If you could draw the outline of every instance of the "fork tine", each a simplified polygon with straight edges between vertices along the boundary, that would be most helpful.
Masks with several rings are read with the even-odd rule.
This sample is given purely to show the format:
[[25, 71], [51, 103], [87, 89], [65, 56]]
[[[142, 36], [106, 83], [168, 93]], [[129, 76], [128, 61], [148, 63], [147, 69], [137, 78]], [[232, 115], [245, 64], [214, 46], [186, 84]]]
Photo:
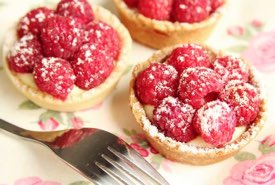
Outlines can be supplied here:
[[[94, 170], [90, 173], [93, 173], [94, 176], [96, 176], [96, 185], [119, 185], [121, 184], [117, 182], [119, 181], [117, 181], [104, 170], [97, 164], [101, 164], [99, 162], [95, 162], [94, 165], [98, 168], [97, 172], [98, 171], [101, 173], [99, 174]], [[95, 182], [93, 181], [92, 181], [93, 183]]]
[[136, 182], [140, 183], [141, 185], [145, 185], [135, 174], [131, 173], [130, 167], [128, 165], [122, 162], [121, 159], [116, 156], [115, 155], [116, 159], [111, 159], [115, 157], [113, 155], [112, 158], [104, 154], [103, 153], [102, 157], [111, 164], [115, 167], [115, 169], [113, 168], [116, 174], [120, 174], [120, 177], [124, 179], [124, 181], [129, 182], [126, 184], [134, 184], [134, 183], [131, 179], [126, 176], [127, 175], [133, 179]]
[[[24, 130], [0, 119], [0, 127], [10, 132], [20, 136], [30, 138], [50, 148], [58, 157], [75, 170], [97, 185], [137, 184], [132, 182], [138, 182], [144, 185], [151, 184], [153, 183], [147, 183], [149, 178], [150, 180], [155, 182], [152, 184], [169, 185], [157, 172], [149, 163], [136, 152], [124, 141], [113, 134], [109, 133], [109, 132], [93, 128], [71, 129], [54, 132], [48, 132], [43, 135], [55, 136], [53, 141], [44, 140], [44, 137], [39, 137], [42, 133], [40, 132]], [[156, 180], [156, 178], [162, 179], [160, 181]], [[152, 173], [155, 179], [149, 174]], [[148, 180], [144, 180], [146, 176]], [[143, 165], [141, 167], [138, 163]], [[143, 168], [146, 169], [144, 172]]]
[[93, 180], [90, 179], [91, 182], [95, 185], [101, 185], [98, 181], [91, 179]]
[[147, 175], [157, 183], [160, 185], [170, 185], [157, 171], [152, 165], [136, 152], [133, 148], [128, 145], [127, 146], [129, 151], [129, 155], [134, 162], [134, 164], [137, 164], [140, 170], [141, 168], [142, 170], [142, 172], [146, 172], [145, 174]]
[[[119, 152], [112, 147], [109, 146], [108, 149], [110, 151], [119, 158], [130, 166], [133, 170], [154, 182], [155, 184], [160, 185], [169, 185], [169, 183], [165, 180], [164, 180], [162, 176], [160, 176], [152, 166], [143, 158], [137, 154], [135, 150], [127, 146], [126, 146], [128, 150], [128, 156], [130, 157], [127, 157], [123, 154]], [[136, 165], [138, 164], [142, 165], [140, 166]]]
[[128, 183], [123, 179], [126, 177], [122, 177], [122, 174], [120, 173], [117, 172], [119, 171], [114, 171], [112, 168], [112, 170], [104, 165], [96, 161], [95, 163], [98, 167], [104, 171], [110, 176], [120, 183], [124, 185], [129, 185], [129, 183]]

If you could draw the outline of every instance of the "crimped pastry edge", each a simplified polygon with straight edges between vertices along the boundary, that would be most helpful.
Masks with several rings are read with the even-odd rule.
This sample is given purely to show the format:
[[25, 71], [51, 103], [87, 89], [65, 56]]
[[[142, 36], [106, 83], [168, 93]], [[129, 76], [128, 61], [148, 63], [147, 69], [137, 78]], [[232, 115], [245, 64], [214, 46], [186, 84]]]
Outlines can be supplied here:
[[113, 27], [117, 32], [121, 41], [121, 50], [118, 59], [115, 61], [116, 65], [112, 72], [104, 82], [98, 86], [92, 89], [76, 95], [69, 98], [64, 101], [57, 99], [50, 95], [46, 93], [42, 92], [37, 88], [33, 88], [26, 84], [18, 77], [16, 73], [10, 70], [7, 63], [6, 57], [12, 44], [16, 41], [16, 35], [15, 26], [13, 26], [7, 35], [3, 47], [3, 65], [6, 72], [15, 87], [23, 94], [29, 99], [38, 105], [44, 108], [52, 110], [59, 111], [71, 112], [80, 110], [87, 109], [103, 101], [113, 90], [125, 71], [130, 66], [129, 55], [131, 51], [132, 44], [132, 40], [128, 31], [122, 24], [117, 17], [107, 10], [99, 6], [93, 5], [92, 4], [96, 20], [100, 20], [107, 23]]
[[[262, 84], [259, 79], [257, 72], [253, 67], [248, 65], [250, 71], [251, 79], [254, 85], [258, 87], [260, 91], [261, 102], [260, 111], [256, 119], [246, 131], [238, 138], [234, 141], [221, 148], [207, 148], [195, 146], [180, 142], [178, 142], [168, 137], [164, 136], [164, 134], [159, 132], [156, 126], [152, 125], [150, 121], [147, 117], [142, 104], [138, 100], [135, 94], [134, 87], [135, 80], [138, 74], [145, 69], [152, 63], [157, 62], [164, 62], [165, 58], [171, 53], [173, 49], [180, 45], [175, 46], [168, 47], [154, 53], [148, 60], [135, 66], [134, 70], [133, 70], [129, 88], [129, 96], [130, 106], [133, 114], [140, 127], [141, 127], [147, 139], [153, 147], [154, 147], [163, 155], [167, 158], [171, 160], [180, 162], [187, 163], [194, 165], [206, 165], [218, 162], [226, 159], [232, 156], [249, 143], [253, 139], [255, 138], [263, 126], [266, 119], [266, 103], [265, 96]], [[205, 45], [202, 46], [207, 49], [211, 57], [216, 56], [221, 56], [225, 55], [222, 52], [218, 52]]]
[[113, 0], [118, 12], [119, 17], [123, 23], [128, 29], [133, 39], [143, 44], [156, 49], [159, 49], [177, 44], [191, 42], [203, 43], [210, 35], [216, 25], [216, 24], [221, 17], [223, 13], [226, 6], [226, 2], [213, 13], [205, 20], [200, 22], [194, 23], [185, 23], [165, 21], [161, 21], [148, 18], [137, 12], [137, 10], [130, 8], [125, 4], [123, 0]]

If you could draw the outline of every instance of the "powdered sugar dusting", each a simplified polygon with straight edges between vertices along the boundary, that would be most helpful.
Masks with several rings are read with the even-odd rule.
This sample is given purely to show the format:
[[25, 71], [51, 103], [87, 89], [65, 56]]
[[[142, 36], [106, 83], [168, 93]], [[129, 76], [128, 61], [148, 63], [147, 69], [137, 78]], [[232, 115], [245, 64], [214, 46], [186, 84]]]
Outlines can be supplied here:
[[99, 45], [92, 43], [89, 43], [82, 45], [78, 51], [74, 56], [73, 60], [71, 62], [74, 71], [76, 76], [76, 85], [82, 89], [87, 90], [88, 90], [97, 86], [104, 82], [105, 79], [109, 76], [112, 71], [114, 67], [114, 60], [108, 55], [106, 55], [106, 52], [103, 47], [100, 47]]
[[50, 94], [55, 97], [64, 100], [67, 96], [72, 90], [74, 84], [75, 76], [71, 67], [68, 61], [58, 58], [51, 57], [47, 58], [43, 58], [41, 62], [35, 64], [35, 66], [33, 76], [36, 84], [41, 91]]
[[94, 18], [94, 16], [92, 8], [89, 3], [85, 0], [63, 0], [59, 2], [57, 6], [57, 13], [63, 16], [70, 16], [76, 19], [82, 23], [85, 24], [93, 20]]
[[155, 124], [165, 135], [174, 139], [178, 141], [187, 142], [193, 139], [196, 135], [193, 128], [192, 124], [192, 120], [195, 110], [193, 107], [187, 104], [184, 104], [181, 102], [176, 98], [169, 96], [159, 102], [158, 106], [154, 109], [153, 116], [153, 124]]
[[31, 33], [37, 36], [40, 34], [42, 27], [46, 19], [47, 18], [51, 17], [54, 15], [54, 11], [45, 7], [42, 7], [31, 10], [30, 12], [29, 12], [23, 17], [21, 19], [18, 25], [18, 36], [21, 37], [27, 34]]
[[152, 64], [151, 66], [139, 74], [136, 81], [136, 92], [139, 99], [141, 101], [145, 104], [156, 105], [157, 101], [162, 99], [168, 96], [173, 96], [175, 95], [178, 82], [178, 73], [174, 68], [173, 66], [166, 64]]
[[[240, 148], [240, 146], [243, 146], [247, 144], [251, 138], [254, 138], [259, 131], [261, 126], [264, 122], [265, 121], [261, 119], [257, 124], [253, 123], [247, 131], [243, 133], [241, 139], [239, 138], [238, 137], [237, 142], [232, 142], [226, 145], [222, 148], [218, 148], [200, 147], [186, 143], [176, 141], [173, 139], [169, 137], [164, 136], [164, 134], [158, 131], [156, 127], [157, 126], [152, 125], [152, 124], [145, 114], [144, 110], [142, 106], [139, 102], [137, 102], [132, 104], [132, 106], [133, 110], [137, 111], [137, 114], [142, 115], [140, 119], [141, 123], [143, 123], [143, 129], [150, 134], [151, 137], [156, 139], [172, 148], [178, 148], [180, 151], [185, 152], [189, 152], [195, 155], [198, 154], [207, 154], [221, 152], [228, 152], [236, 150]], [[134, 94], [131, 94], [132, 98], [135, 97]], [[260, 117], [264, 115], [259, 115]]]
[[38, 21], [39, 22], [43, 22], [45, 20], [46, 16], [44, 12], [40, 12], [36, 14], [35, 17]]
[[231, 109], [228, 104], [219, 100], [215, 100], [217, 101], [213, 101], [209, 102], [199, 109], [196, 114], [194, 119], [194, 123], [195, 127], [205, 141], [217, 147], [223, 146], [232, 139], [236, 124], [236, 120], [235, 113]]
[[248, 81], [249, 74], [248, 67], [240, 58], [229, 56], [225, 56], [223, 57], [219, 57], [213, 62], [214, 69], [218, 74], [222, 76], [224, 82], [226, 83], [231, 80], [240, 80], [246, 82]]
[[[221, 101], [221, 105], [218, 104], [216, 105], [215, 106], [213, 102], [209, 102], [208, 107], [204, 106], [198, 110], [197, 114], [200, 121], [200, 124], [202, 132], [209, 135], [212, 130], [219, 131], [219, 127], [217, 127], [217, 124], [210, 124], [209, 121], [214, 122], [218, 121], [219, 117], [222, 115], [224, 111], [228, 111], [227, 112], [231, 111], [229, 107], [226, 103], [222, 102]], [[225, 106], [226, 110], [222, 110], [224, 109]], [[225, 105], [222, 105], [223, 104]]]
[[[170, 147], [178, 149], [184, 152], [186, 152], [194, 154], [211, 154], [211, 153], [215, 155], [218, 152], [226, 153], [228, 152], [232, 152], [247, 144], [251, 138], [254, 138], [257, 133], [262, 125], [264, 120], [258, 120], [250, 125], [247, 131], [245, 131], [242, 135], [242, 137], [237, 138], [236, 141], [232, 141], [232, 142], [225, 145], [224, 147], [220, 148], [210, 148], [204, 147], [192, 146], [187, 143], [178, 142], [171, 138], [163, 135], [163, 133], [158, 132], [157, 134], [155, 131], [156, 127], [147, 119], [145, 115], [141, 117], [141, 122], [147, 122], [145, 123], [147, 124], [143, 125], [144, 130], [149, 132], [154, 139], [159, 140]], [[142, 112], [142, 107], [139, 103], [135, 103], [135, 106], [132, 105], [134, 110], [135, 110], [139, 109], [141, 114]], [[255, 81], [257, 85], [258, 84], [258, 80], [254, 79], [254, 74], [255, 73], [250, 73], [253, 77], [249, 77], [253, 80], [253, 86]], [[257, 116], [260, 118], [263, 116], [261, 111], [261, 113]], [[260, 92], [260, 97], [262, 94], [262, 92]], [[193, 84], [196, 82], [190, 82]], [[207, 86], [206, 83], [205, 86]], [[263, 106], [263, 104], [260, 105]]]
[[118, 56], [121, 45], [120, 47], [120, 40], [118, 36], [117, 31], [112, 28], [111, 26], [106, 23], [99, 21], [93, 21], [86, 25], [85, 30], [85, 38], [84, 42], [90, 43], [94, 43], [94, 44], [103, 46], [105, 46], [100, 48], [106, 50], [106, 54], [114, 58], [115, 60]]
[[204, 21], [209, 15], [210, 9], [211, 11], [210, 3], [207, 1], [201, 1], [187, 0], [181, 1], [174, 1], [173, 6], [173, 10], [171, 13], [171, 15], [175, 21], [182, 22], [192, 23]]
[[216, 72], [208, 68], [202, 67], [196, 67], [194, 68], [189, 68], [184, 71], [181, 76], [178, 89], [179, 97], [182, 101], [191, 105], [195, 108], [199, 108], [204, 104], [206, 103], [204, 98], [209, 94], [215, 92], [219, 92], [223, 85], [221, 78]]
[[220, 93], [220, 98], [228, 103], [232, 107], [236, 114], [238, 119], [238, 125], [246, 125], [248, 124], [255, 119], [259, 111], [260, 102], [261, 100], [260, 95], [256, 87], [248, 83], [242, 82], [243, 81], [233, 80], [235, 81], [230, 81], [226, 86], [224, 90]]
[[187, 69], [191, 67], [205, 67], [209, 68], [211, 66], [209, 54], [208, 54], [206, 49], [205, 49], [199, 45], [195, 44], [184, 44], [180, 47], [178, 47], [174, 49], [170, 55], [167, 60], [167, 63], [171, 65], [176, 68], [180, 75], [185, 69]]
[[31, 34], [27, 34], [19, 39], [13, 46], [10, 51], [8, 55], [8, 59], [9, 63], [11, 69], [17, 72], [25, 73], [32, 72], [34, 65], [34, 63], [38, 61], [42, 58], [41, 47], [39, 42], [37, 38]]
[[[28, 42], [29, 42], [34, 39], [34, 36], [31, 34], [29, 34], [23, 37], [17, 42], [15, 44], [11, 51], [11, 56], [14, 56], [18, 54], [19, 53], [23, 54], [22, 58], [23, 56], [24, 58], [24, 54], [31, 54], [29, 55], [33, 54], [33, 48], [29, 47], [31, 48], [26, 47], [28, 46]], [[25, 61], [25, 57], [23, 60]]]
[[69, 59], [80, 46], [82, 44], [82, 40], [84, 32], [81, 28], [80, 30], [78, 23], [73, 19], [69, 17], [64, 17], [59, 15], [55, 15], [55, 16], [51, 18], [46, 20], [46, 24], [41, 33], [41, 41], [45, 56], [50, 57], [56, 57], [65, 59]]
[[179, 8], [180, 6], [180, 9], [186, 9], [188, 7], [184, 4], [180, 4]]

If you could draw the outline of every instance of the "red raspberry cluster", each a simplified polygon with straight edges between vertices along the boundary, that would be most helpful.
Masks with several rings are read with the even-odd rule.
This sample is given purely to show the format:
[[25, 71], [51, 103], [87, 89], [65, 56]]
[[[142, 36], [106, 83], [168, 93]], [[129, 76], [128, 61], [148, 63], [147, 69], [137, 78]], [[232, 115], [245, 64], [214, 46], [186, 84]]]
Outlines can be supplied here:
[[94, 20], [94, 13], [90, 4], [85, 0], [61, 0], [57, 5], [56, 11], [45, 7], [41, 7], [31, 10], [24, 16], [20, 20], [17, 26], [17, 33], [18, 39], [11, 50], [7, 57], [8, 63], [11, 70], [18, 73], [33, 73], [35, 83], [40, 90], [64, 101], [75, 85], [84, 90], [88, 90], [101, 84], [111, 73], [115, 65], [115, 60], [118, 58], [121, 45], [119, 36], [115, 29], [106, 23]]
[[193, 23], [202, 21], [206, 19], [222, 5], [224, 4], [224, 0], [123, 0], [130, 8], [137, 8], [139, 12], [146, 17], [153, 19], [160, 20], [178, 21], [179, 22]]
[[207, 49], [201, 46], [193, 44], [186, 44], [173, 50], [164, 63], [156, 63], [152, 64], [138, 75], [135, 84], [135, 89], [136, 95], [140, 102], [145, 105], [153, 105], [154, 107], [152, 122], [163, 134], [179, 142], [187, 142], [200, 135], [204, 141], [211, 144], [216, 147], [221, 147], [231, 141], [236, 126], [249, 126], [256, 118], [258, 114], [261, 101], [258, 88], [249, 82], [249, 71], [245, 63], [239, 58], [234, 58], [230, 56], [218, 57], [212, 60]]

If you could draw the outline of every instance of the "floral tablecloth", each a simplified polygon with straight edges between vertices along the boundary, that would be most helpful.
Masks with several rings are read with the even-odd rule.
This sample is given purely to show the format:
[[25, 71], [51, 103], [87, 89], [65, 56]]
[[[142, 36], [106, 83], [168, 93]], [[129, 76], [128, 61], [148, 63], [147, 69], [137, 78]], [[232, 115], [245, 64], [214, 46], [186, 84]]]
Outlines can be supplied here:
[[[5, 74], [2, 67], [0, 67], [0, 117], [22, 127], [37, 130], [54, 130], [71, 127], [77, 128], [84, 127], [95, 127], [110, 131], [122, 137], [135, 148], [143, 156], [173, 185], [187, 184], [198, 185], [242, 185], [275, 184], [275, 95], [275, 10], [275, 0], [269, 0], [229, 0], [225, 13], [212, 36], [207, 42], [215, 48], [224, 50], [233, 54], [240, 55], [249, 60], [260, 72], [265, 86], [268, 99], [268, 119], [263, 129], [256, 139], [235, 156], [222, 162], [206, 166], [192, 166], [178, 163], [167, 160], [150, 147], [138, 128], [128, 106], [128, 84], [130, 77], [130, 71], [122, 78], [115, 91], [102, 103], [86, 111], [71, 113], [64, 113], [46, 110], [36, 106], [15, 90]], [[40, 184], [55, 185], [63, 184], [78, 185], [90, 184], [89, 182], [55, 157], [50, 151], [39, 145], [11, 136], [0, 130], [0, 185], [36, 185]], [[0, 0], [0, 39], [1, 43], [10, 24], [29, 9], [39, 5], [55, 3], [55, 0]], [[155, 51], [134, 42], [132, 57], [133, 64], [143, 61]], [[93, 0], [94, 3], [102, 5], [115, 13], [115, 9], [111, 0]]]

